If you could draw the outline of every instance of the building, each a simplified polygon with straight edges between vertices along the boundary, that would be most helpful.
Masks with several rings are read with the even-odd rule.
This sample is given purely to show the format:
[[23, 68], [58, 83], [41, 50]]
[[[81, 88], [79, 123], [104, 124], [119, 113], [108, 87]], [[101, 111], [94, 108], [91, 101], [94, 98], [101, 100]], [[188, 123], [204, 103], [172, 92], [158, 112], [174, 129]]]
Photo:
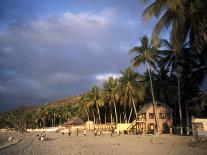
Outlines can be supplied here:
[[64, 123], [64, 125], [69, 127], [76, 126], [84, 125], [85, 123], [82, 119], [77, 117], [74, 117], [68, 120], [68, 121]]
[[[138, 118], [134, 121], [132, 123], [128, 128], [128, 130], [130, 130], [138, 132], [138, 134], [147, 133], [154, 133], [155, 123], [153, 108], [153, 104], [151, 103], [147, 103], [138, 113]], [[172, 121], [173, 116], [172, 115], [173, 110], [169, 107], [164, 104], [160, 103], [161, 102], [156, 102], [156, 109], [158, 128], [158, 133], [170, 133], [170, 126], [171, 128], [173, 124]]]

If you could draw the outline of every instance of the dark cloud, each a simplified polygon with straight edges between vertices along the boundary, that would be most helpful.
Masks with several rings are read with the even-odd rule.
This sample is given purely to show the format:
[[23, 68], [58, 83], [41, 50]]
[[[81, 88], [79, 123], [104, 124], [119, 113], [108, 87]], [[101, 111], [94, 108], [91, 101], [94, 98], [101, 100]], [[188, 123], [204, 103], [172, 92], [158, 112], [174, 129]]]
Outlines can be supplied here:
[[[15, 15], [19, 15], [22, 19], [25, 13], [31, 12], [27, 10], [32, 8], [30, 19], [18, 23], [18, 20], [13, 23], [7, 22], [7, 27], [0, 32], [0, 96], [1, 100], [0, 107], [1, 111], [6, 109], [24, 104], [33, 104], [42, 103], [71, 95], [77, 95], [87, 90], [95, 84], [99, 84], [104, 80], [96, 77], [100, 75], [104, 77], [108, 74], [117, 74], [121, 70], [129, 66], [130, 60], [128, 52], [130, 48], [137, 44], [138, 36], [149, 32], [149, 27], [144, 26], [140, 16], [140, 7], [136, 0], [127, 1], [121, 0], [118, 4], [116, 0], [108, 1], [93, 0], [75, 1], [57, 1], [61, 4], [55, 7], [56, 1], [44, 1], [42, 5], [39, 0], [35, 1], [35, 4], [20, 0], [20, 4], [14, 4], [9, 1], [5, 5], [1, 11], [2, 18], [7, 19], [18, 19]], [[45, 10], [46, 3], [51, 10]], [[13, 11], [12, 15], [8, 14], [8, 10]], [[67, 11], [65, 4], [69, 3]], [[32, 18], [34, 14], [40, 16]], [[20, 12], [22, 7], [27, 8]]]

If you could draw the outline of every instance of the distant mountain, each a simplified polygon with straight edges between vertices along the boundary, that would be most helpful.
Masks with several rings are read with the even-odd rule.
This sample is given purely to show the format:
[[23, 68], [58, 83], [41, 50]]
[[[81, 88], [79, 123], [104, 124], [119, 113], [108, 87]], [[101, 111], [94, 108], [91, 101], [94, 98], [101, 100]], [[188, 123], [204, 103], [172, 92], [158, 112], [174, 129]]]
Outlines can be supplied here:
[[63, 105], [77, 105], [79, 102], [81, 98], [80, 96], [70, 96], [72, 97], [67, 97], [63, 99], [53, 101], [46, 104], [41, 104], [37, 106], [30, 106], [22, 105], [17, 108], [10, 110], [9, 112], [19, 111], [26, 112], [30, 112], [35, 110], [40, 107], [44, 105], [50, 107], [57, 107]]

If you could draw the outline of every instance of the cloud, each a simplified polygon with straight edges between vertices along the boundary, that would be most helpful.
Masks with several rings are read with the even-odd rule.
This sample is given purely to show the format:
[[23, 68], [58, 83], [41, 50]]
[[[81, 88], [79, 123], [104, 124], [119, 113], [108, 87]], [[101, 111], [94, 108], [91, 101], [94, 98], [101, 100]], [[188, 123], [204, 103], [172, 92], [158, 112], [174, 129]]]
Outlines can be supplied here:
[[101, 83], [107, 80], [108, 80], [109, 77], [114, 77], [112, 78], [117, 79], [122, 76], [120, 75], [122, 74], [114, 73], [108, 73], [104, 74], [100, 74], [96, 75], [96, 80], [100, 81]]
[[100, 0], [78, 0], [74, 1], [62, 0], [57, 1], [45, 0], [46, 1], [38, 0], [34, 1], [26, 0], [19, 0], [14, 2], [13, 0], [3, 0], [4, 5], [0, 5], [0, 23], [2, 23], [0, 27], [0, 96], [1, 100], [0, 105], [0, 111], [23, 104], [35, 104], [48, 102], [52, 100], [72, 95], [77, 95], [89, 89], [96, 84], [98, 85], [109, 76], [119, 77], [119, 71], [124, 69], [130, 65], [129, 49], [139, 43], [138, 39], [141, 35], [150, 33], [152, 26], [143, 23], [141, 19], [141, 13], [144, 7], [138, 4], [137, 0], [121, 0], [118, 2], [115, 0], [106, 1]]
[[4, 30], [0, 36], [0, 76], [0, 93], [2, 108], [15, 105], [44, 102], [71, 95], [77, 95], [87, 90], [92, 86], [99, 83], [102, 77], [118, 72], [129, 65], [129, 60], [128, 49], [133, 45], [133, 41], [135, 36], [132, 32], [135, 31], [133, 26], [129, 30], [130, 24], [115, 22], [117, 14], [113, 9], [107, 9], [97, 14], [86, 12], [77, 13], [67, 12], [54, 16], [44, 17], [37, 20], [21, 25], [13, 25]]

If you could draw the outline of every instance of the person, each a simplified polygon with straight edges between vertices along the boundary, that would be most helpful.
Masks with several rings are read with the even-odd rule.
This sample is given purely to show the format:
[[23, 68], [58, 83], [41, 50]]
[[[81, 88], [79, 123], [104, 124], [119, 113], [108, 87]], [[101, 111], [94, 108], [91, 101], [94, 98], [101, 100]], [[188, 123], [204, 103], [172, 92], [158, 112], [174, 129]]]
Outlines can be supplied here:
[[83, 134], [84, 132], [84, 136], [86, 136], [86, 130], [85, 128]]
[[98, 130], [98, 134], [100, 137], [102, 133], [101, 130]]
[[78, 136], [78, 131], [79, 133], [78, 127], [77, 129], [76, 136]]
[[111, 137], [115, 135], [114, 134], [115, 130], [113, 126], [111, 129]]
[[98, 129], [94, 128], [94, 136], [97, 136], [97, 130]]
[[70, 136], [72, 132], [70, 128], [69, 127], [68, 135]]
[[64, 135], [64, 129], [62, 129], [61, 134]]

